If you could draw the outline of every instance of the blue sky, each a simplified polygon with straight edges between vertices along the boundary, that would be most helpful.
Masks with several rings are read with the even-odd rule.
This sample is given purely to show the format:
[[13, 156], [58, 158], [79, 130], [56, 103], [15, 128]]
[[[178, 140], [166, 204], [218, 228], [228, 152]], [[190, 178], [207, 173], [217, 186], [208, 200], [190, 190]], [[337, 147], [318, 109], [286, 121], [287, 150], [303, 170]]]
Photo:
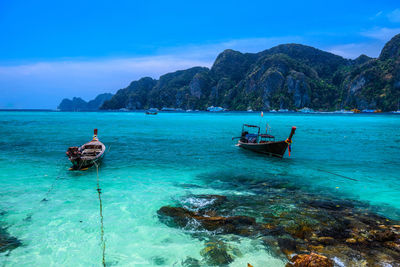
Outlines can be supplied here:
[[310, 45], [349, 58], [354, 58], [363, 53], [374, 57], [378, 56], [384, 44], [394, 35], [400, 32], [400, 3], [396, 1], [218, 1], [76, 1], [12, 1], [0, 0], [0, 108], [55, 108], [64, 97], [80, 96], [88, 100], [103, 92], [113, 92], [128, 85], [131, 81], [144, 76], [157, 78], [164, 73], [199, 65], [210, 67], [217, 55], [225, 49], [230, 48], [245, 52], [257, 52], [282, 43], [300, 43]]

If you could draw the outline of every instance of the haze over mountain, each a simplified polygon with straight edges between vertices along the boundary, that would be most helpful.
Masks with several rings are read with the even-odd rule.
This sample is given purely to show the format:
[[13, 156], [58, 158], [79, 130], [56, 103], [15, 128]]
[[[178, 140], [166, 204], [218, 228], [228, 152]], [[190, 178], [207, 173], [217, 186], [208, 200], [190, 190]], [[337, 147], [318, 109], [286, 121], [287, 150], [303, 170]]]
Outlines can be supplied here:
[[[400, 34], [394, 37], [386, 44], [378, 58], [372, 58], [362, 55], [355, 59], [346, 59], [340, 56], [308, 46], [297, 44], [285, 44], [276, 46], [258, 53], [244, 53], [228, 49], [219, 54], [211, 68], [195, 67], [163, 75], [157, 80], [147, 77], [134, 81], [127, 87], [118, 91], [112, 98], [104, 102], [99, 108], [107, 110], [115, 110], [123, 108], [133, 110], [140, 109], [170, 107], [186, 109], [197, 109], [204, 110], [210, 105], [219, 106], [232, 110], [264, 110], [284, 108], [297, 109], [304, 107], [326, 110], [346, 108], [396, 110], [400, 99]], [[60, 109], [64, 110], [60, 104]]]

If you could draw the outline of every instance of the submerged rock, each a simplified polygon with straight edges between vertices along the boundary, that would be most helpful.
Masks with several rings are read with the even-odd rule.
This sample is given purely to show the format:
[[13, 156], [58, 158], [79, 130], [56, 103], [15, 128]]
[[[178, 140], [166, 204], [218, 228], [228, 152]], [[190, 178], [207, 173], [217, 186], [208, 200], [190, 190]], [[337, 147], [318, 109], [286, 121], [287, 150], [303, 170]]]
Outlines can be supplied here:
[[387, 229], [382, 231], [376, 230], [372, 230], [371, 232], [375, 240], [378, 241], [382, 242], [389, 241], [393, 241], [399, 238], [400, 238], [399, 234], [398, 236], [397, 234], [391, 230]]
[[206, 243], [206, 247], [199, 253], [203, 256], [205, 262], [209, 265], [214, 266], [222, 266], [227, 265], [233, 262], [233, 258], [227, 251], [228, 248], [225, 243], [224, 243], [220, 241], [215, 241], [217, 242], [210, 242]]
[[289, 258], [293, 255], [296, 250], [297, 252], [297, 246], [298, 242], [296, 242], [293, 238], [287, 237], [280, 237], [278, 238], [277, 239], [279, 248], [281, 249], [282, 253], [284, 253], [285, 254], [287, 258]]
[[152, 259], [152, 263], [155, 265], [160, 265], [161, 267], [161, 265], [165, 266], [167, 262], [166, 258], [165, 258], [161, 256], [157, 256], [150, 258]]
[[22, 245], [20, 241], [16, 238], [11, 236], [2, 228], [0, 228], [0, 252], [6, 252], [4, 251], [12, 250]]
[[317, 241], [321, 244], [326, 245], [331, 245], [335, 243], [335, 239], [331, 237], [318, 237]]
[[[210, 195], [191, 195], [181, 200], [182, 207], [174, 207], [166, 206], [159, 209], [158, 213], [160, 220], [173, 227], [180, 227], [190, 231], [193, 236], [202, 240], [222, 234], [230, 234], [249, 237], [260, 240], [271, 253], [278, 257], [292, 259], [294, 255], [309, 255], [307, 256], [298, 256], [297, 261], [292, 261], [292, 266], [331, 266], [332, 260], [336, 261], [338, 266], [375, 266], [374, 261], [394, 267], [400, 260], [400, 227], [398, 222], [373, 213], [365, 203], [313, 194], [305, 193], [299, 189], [283, 187], [284, 182], [277, 183], [271, 182], [257, 182], [239, 176], [241, 189], [247, 188], [255, 194], [222, 196]], [[313, 265], [316, 261], [326, 265]], [[233, 188], [237, 188], [237, 183], [232, 183]], [[320, 257], [314, 255], [325, 255]]]
[[209, 216], [191, 211], [181, 207], [175, 207], [165, 206], [160, 208], [157, 213], [161, 216], [161, 220], [165, 222], [171, 221], [177, 225], [181, 227], [185, 227], [189, 224], [196, 225], [200, 228], [210, 231], [218, 231], [222, 233], [232, 233], [241, 234], [248, 227], [256, 224], [255, 219], [251, 217], [243, 216], [233, 216], [229, 217], [215, 216]]
[[201, 265], [199, 260], [191, 257], [187, 257], [183, 262], [182, 260], [182, 266], [185, 267], [200, 267]]
[[295, 266], [296, 267], [333, 267], [333, 261], [322, 255], [316, 254], [317, 253], [313, 253], [309, 254], [303, 254], [294, 256], [286, 266], [287, 267]]

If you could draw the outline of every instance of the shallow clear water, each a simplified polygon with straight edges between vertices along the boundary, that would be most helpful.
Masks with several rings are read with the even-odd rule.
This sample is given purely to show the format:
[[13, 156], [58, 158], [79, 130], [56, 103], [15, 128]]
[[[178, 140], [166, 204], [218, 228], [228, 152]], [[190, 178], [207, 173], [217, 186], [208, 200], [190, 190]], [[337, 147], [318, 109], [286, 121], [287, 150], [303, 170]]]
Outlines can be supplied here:
[[[0, 261], [7, 266], [100, 266], [101, 262], [99, 203], [96, 188], [96, 168], [81, 173], [68, 171], [69, 163], [65, 155], [66, 147], [83, 144], [90, 139], [94, 128], [99, 128], [99, 138], [109, 149], [99, 170], [103, 207], [107, 265], [122, 266], [179, 266], [189, 256], [200, 260], [205, 241], [177, 228], [169, 227], [159, 221], [156, 211], [162, 206], [176, 204], [180, 198], [192, 194], [248, 194], [239, 187], [225, 188], [209, 184], [239, 176], [257, 180], [272, 179], [289, 181], [311, 192], [358, 200], [371, 204], [376, 212], [393, 219], [400, 219], [400, 116], [393, 115], [285, 114], [264, 114], [263, 123], [268, 122], [278, 139], [286, 139], [293, 125], [297, 126], [291, 156], [283, 159], [269, 158], [236, 148], [231, 137], [240, 135], [241, 123], [260, 123], [259, 113], [161, 113], [156, 116], [147, 116], [142, 113], [70, 113], [48, 112], [0, 112], [0, 225], [24, 244], [12, 251], [0, 253]], [[249, 261], [255, 266], [284, 266], [285, 262], [273, 256], [255, 239], [227, 237], [228, 242], [242, 252], [230, 266], [244, 266]], [[333, 174], [342, 175], [356, 180], [350, 180]], [[41, 202], [44, 197], [49, 201]]]

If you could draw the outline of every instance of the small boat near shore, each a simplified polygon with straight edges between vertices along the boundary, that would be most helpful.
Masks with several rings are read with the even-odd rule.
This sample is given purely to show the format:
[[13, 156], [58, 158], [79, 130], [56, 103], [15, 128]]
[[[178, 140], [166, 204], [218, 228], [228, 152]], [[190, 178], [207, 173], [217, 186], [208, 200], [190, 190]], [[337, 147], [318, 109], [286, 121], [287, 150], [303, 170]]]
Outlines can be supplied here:
[[97, 136], [97, 129], [94, 129], [94, 135], [92, 140], [79, 147], [69, 147], [66, 154], [73, 165], [69, 170], [86, 170], [91, 167], [99, 161], [101, 160], [104, 155], [106, 147], [102, 142], [100, 142]]
[[341, 114], [352, 114], [355, 112], [343, 109], [339, 110], [337, 110], [332, 113]]
[[[282, 158], [289, 147], [289, 155], [290, 157], [292, 138], [297, 127], [292, 127], [289, 137], [283, 141], [275, 141], [275, 137], [266, 133], [261, 135], [260, 127], [255, 125], [243, 124], [241, 136], [232, 138], [232, 139], [239, 138], [237, 146], [257, 153], [265, 154], [271, 156]], [[250, 133], [251, 129], [256, 129], [257, 133]]]
[[146, 110], [145, 114], [148, 115], [157, 115], [158, 113], [158, 109], [157, 109], [151, 108], [153, 109]]

